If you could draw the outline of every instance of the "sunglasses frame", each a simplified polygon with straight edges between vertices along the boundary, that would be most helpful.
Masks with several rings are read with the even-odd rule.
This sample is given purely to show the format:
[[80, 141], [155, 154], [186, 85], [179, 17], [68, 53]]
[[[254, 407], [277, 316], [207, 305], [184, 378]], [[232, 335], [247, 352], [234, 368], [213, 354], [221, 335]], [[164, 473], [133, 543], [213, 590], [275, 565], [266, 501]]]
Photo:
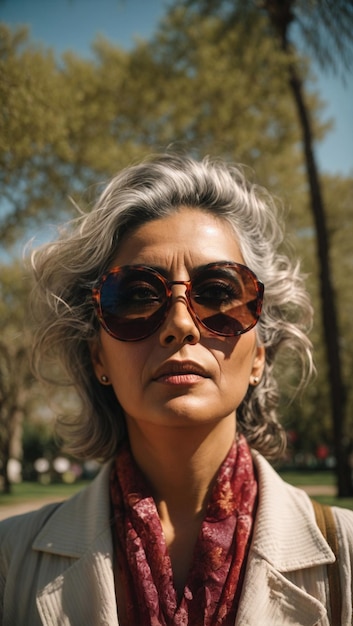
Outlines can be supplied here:
[[[187, 308], [196, 325], [200, 325], [213, 335], [225, 337], [235, 337], [250, 331], [258, 322], [262, 309], [264, 290], [264, 284], [260, 281], [252, 270], [245, 265], [231, 261], [220, 261], [210, 263], [202, 266], [196, 271], [191, 279], [186, 281], [168, 281], [162, 274], [152, 267], [141, 265], [131, 265], [115, 266], [101, 276], [97, 284], [93, 287], [92, 294], [93, 304], [97, 318], [102, 328], [111, 336], [117, 340], [128, 342], [140, 341], [154, 334], [164, 322], [168, 315], [172, 302], [172, 291], [171, 287], [175, 285], [184, 285], [186, 288], [185, 296]], [[130, 270], [144, 271], [150, 273], [160, 280], [165, 289], [167, 305], [161, 318], [153, 330], [136, 338], [126, 338], [118, 337], [109, 327], [105, 321], [101, 305], [101, 289], [109, 276], [123, 272], [126, 272]], [[254, 314], [254, 321], [247, 327], [232, 333], [223, 333], [209, 328], [198, 316], [193, 307], [191, 296], [192, 284], [200, 273], [209, 269], [226, 268], [229, 267], [239, 270], [240, 274], [245, 272], [253, 281], [255, 287], [256, 299], [256, 311]]]

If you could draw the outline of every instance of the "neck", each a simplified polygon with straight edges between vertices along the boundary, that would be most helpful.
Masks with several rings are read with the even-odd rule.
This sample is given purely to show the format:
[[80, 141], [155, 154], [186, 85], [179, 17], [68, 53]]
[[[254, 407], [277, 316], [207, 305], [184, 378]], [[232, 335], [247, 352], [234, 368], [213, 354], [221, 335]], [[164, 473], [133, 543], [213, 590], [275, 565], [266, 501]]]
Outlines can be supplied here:
[[235, 418], [234, 414], [223, 419], [215, 425], [206, 425], [184, 428], [175, 428], [156, 426], [152, 424], [139, 424], [133, 420], [128, 420], [129, 437], [133, 456], [151, 485], [154, 493], [154, 497], [161, 516], [172, 518], [198, 517], [204, 512], [207, 502], [209, 492], [212, 487], [215, 477], [234, 440], [235, 434]]
[[153, 493], [172, 565], [175, 590], [180, 598], [192, 560], [195, 545], [215, 477], [234, 440], [235, 434], [235, 414], [225, 418], [215, 425], [199, 425], [194, 427], [180, 428], [163, 427], [127, 419], [131, 449], [135, 459], [152, 486]]

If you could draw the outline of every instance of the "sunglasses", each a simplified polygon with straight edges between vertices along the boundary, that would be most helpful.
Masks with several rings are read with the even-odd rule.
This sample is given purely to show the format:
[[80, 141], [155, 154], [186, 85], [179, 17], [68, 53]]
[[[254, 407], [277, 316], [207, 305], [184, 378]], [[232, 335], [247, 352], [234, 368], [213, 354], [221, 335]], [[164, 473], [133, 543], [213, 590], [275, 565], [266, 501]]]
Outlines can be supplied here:
[[152, 335], [165, 321], [172, 303], [172, 285], [184, 285], [186, 289], [185, 296], [187, 308], [195, 323], [216, 335], [232, 337], [245, 333], [255, 326], [260, 316], [263, 298], [264, 286], [248, 267], [234, 262], [217, 262], [205, 265], [198, 269], [189, 281], [169, 281], [155, 269], [138, 265], [127, 265], [113, 268], [103, 276], [93, 290], [93, 300], [97, 317], [103, 329], [116, 339], [123, 341], [139, 341]]

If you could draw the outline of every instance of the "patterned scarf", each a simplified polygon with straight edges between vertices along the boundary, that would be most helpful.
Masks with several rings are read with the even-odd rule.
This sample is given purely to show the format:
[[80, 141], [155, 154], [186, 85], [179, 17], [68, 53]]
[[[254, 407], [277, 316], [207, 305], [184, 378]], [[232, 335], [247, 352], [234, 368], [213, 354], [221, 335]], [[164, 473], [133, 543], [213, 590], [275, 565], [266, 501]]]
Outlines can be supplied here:
[[[144, 626], [185, 626], [189, 624], [209, 626], [230, 626], [234, 624], [244, 576], [256, 507], [257, 486], [250, 451], [244, 437], [240, 436], [237, 442], [233, 444], [218, 473], [196, 544], [192, 562], [182, 597], [178, 600], [173, 581], [172, 567], [157, 509], [146, 480], [134, 461], [128, 446], [123, 447], [119, 452], [111, 472], [111, 498], [114, 515], [113, 533], [119, 577], [123, 588], [118, 587], [118, 594], [123, 593], [126, 615], [126, 624]], [[122, 616], [118, 615], [123, 626]]]

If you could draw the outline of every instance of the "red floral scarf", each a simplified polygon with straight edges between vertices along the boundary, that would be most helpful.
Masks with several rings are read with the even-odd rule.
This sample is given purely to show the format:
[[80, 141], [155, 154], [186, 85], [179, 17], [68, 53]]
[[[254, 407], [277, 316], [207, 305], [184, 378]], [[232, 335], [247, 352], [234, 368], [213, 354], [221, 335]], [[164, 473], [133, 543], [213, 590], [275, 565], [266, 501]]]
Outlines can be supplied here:
[[240, 436], [237, 442], [233, 444], [219, 471], [195, 547], [193, 560], [182, 596], [179, 602], [173, 584], [172, 567], [155, 503], [145, 479], [135, 462], [128, 447], [123, 447], [118, 454], [111, 473], [111, 498], [114, 516], [113, 536], [119, 573], [123, 589], [119, 589], [119, 593], [123, 593], [126, 615], [126, 623], [130, 626], [183, 626], [188, 624], [210, 626], [230, 626], [234, 624], [242, 586], [255, 513], [257, 488], [250, 451], [244, 437]]

